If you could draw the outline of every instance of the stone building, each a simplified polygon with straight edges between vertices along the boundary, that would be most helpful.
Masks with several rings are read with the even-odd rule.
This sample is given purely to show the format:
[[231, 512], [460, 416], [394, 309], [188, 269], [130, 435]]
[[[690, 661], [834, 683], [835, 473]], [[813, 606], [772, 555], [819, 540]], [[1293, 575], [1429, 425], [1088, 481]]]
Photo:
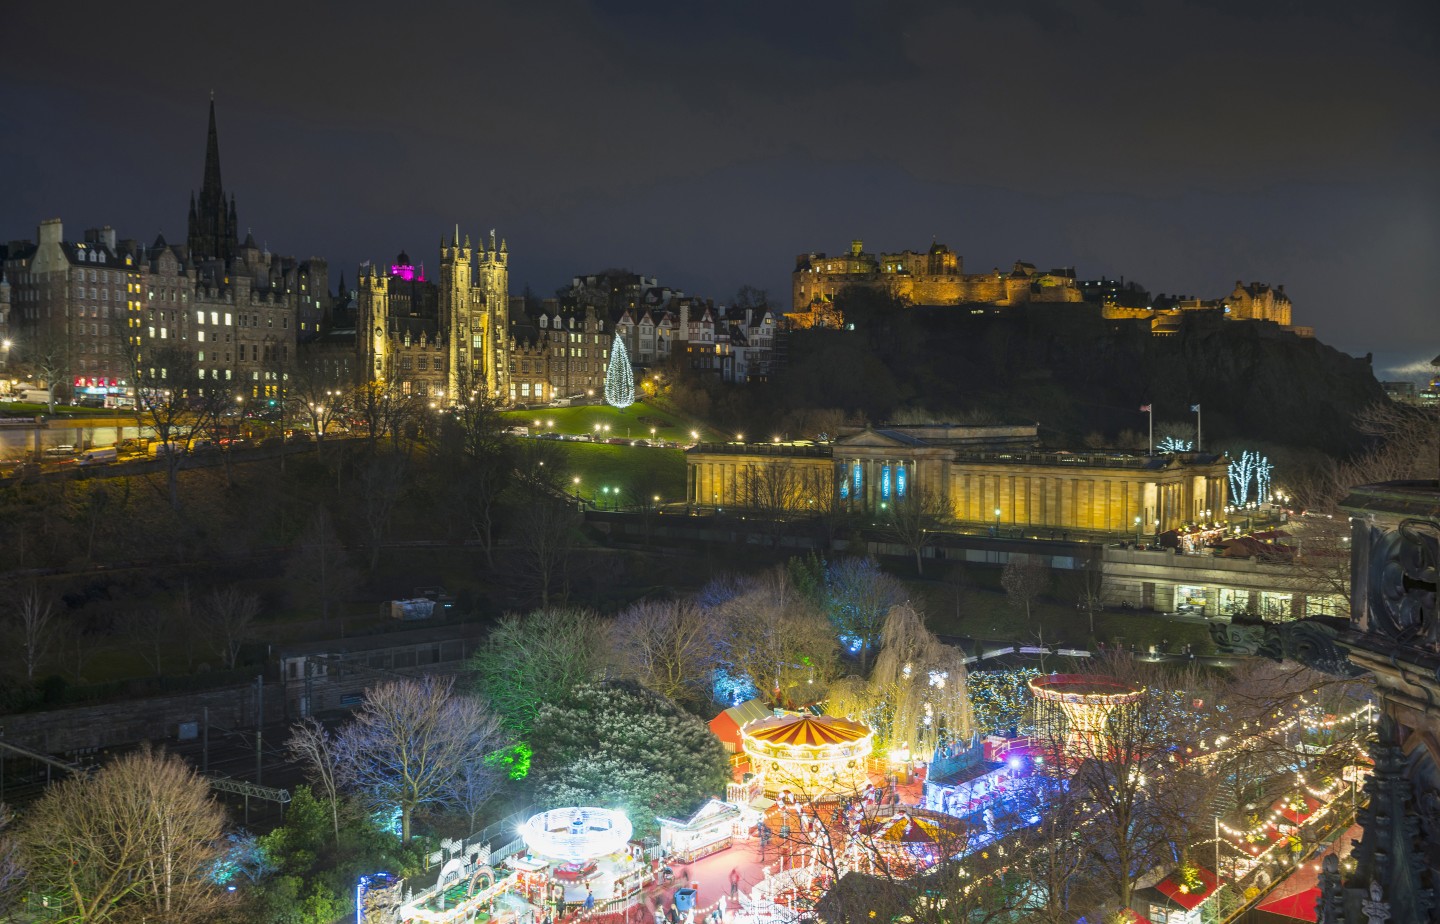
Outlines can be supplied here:
[[[62, 392], [122, 397], [132, 389], [124, 384], [137, 367], [149, 369], [145, 356], [176, 347], [193, 358], [196, 380], [172, 384], [193, 393], [219, 391], [239, 397], [272, 394], [285, 365], [294, 361], [297, 343], [317, 336], [329, 307], [328, 264], [322, 259], [298, 260], [269, 253], [247, 235], [243, 243], [235, 238], [236, 208], [233, 194], [227, 200], [222, 186], [214, 105], [211, 101], [202, 191], [191, 199], [187, 244], [171, 245], [160, 235], [150, 247], [119, 238], [112, 227], [87, 230], [80, 241], [66, 241], [60, 218], [41, 222], [35, 243], [17, 240], [7, 247], [5, 275], [14, 285], [19, 324], [14, 336], [24, 341], [23, 352], [34, 360], [42, 355], [57, 374]], [[170, 370], [156, 369], [155, 379], [168, 380]]]
[[797, 327], [831, 326], [844, 319], [836, 319], [833, 306], [836, 296], [847, 287], [858, 286], [880, 290], [908, 305], [987, 305], [1003, 307], [1034, 302], [1083, 302], [1072, 268], [1038, 271], [1034, 265], [1017, 260], [1008, 274], [996, 269], [987, 273], [965, 274], [962, 258], [939, 242], [923, 253], [908, 251], [875, 255], [864, 251], [862, 241], [854, 240], [848, 253], [830, 256], [820, 251], [798, 255], [792, 277], [792, 313], [787, 315]]
[[453, 239], [442, 241], [438, 280], [430, 283], [403, 251], [388, 271], [369, 265], [362, 268], [356, 299], [357, 349], [360, 356], [359, 365], [371, 379], [398, 382], [401, 393], [446, 400], [466, 389], [483, 388], [492, 399], [509, 401], [511, 369], [509, 323], [508, 244], [491, 232], [488, 249], [483, 239], [473, 248], [468, 234], [462, 239], [457, 225]]
[[1118, 453], [1040, 452], [1035, 425], [976, 427], [941, 425], [870, 428], [825, 445], [759, 444], [703, 444], [687, 451], [687, 502], [708, 506], [779, 507], [800, 511], [810, 506], [869, 513], [899, 503], [925, 503], [956, 523], [1005, 529], [1074, 531], [1125, 536], [1140, 531], [1146, 536], [1215, 518], [1225, 507], [1228, 462], [1224, 457], [1197, 453], [1153, 456]]
[[119, 241], [113, 228], [88, 230], [81, 241], [65, 241], [62, 220], [50, 218], [39, 225], [36, 242], [15, 241], [8, 244], [4, 274], [11, 285], [11, 334], [20, 355], [28, 359], [32, 368], [49, 370], [57, 381], [47, 382], [59, 399], [83, 396], [87, 389], [120, 390], [130, 367], [126, 345], [138, 320], [144, 292], [143, 267], [135, 241]]

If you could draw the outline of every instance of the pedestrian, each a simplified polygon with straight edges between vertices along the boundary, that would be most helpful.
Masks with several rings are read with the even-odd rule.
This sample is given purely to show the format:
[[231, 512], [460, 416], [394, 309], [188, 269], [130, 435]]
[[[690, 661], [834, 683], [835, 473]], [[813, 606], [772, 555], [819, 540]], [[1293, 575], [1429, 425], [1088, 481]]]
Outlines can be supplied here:
[[584, 916], [589, 917], [593, 911], [595, 900], [592, 890], [587, 885], [587, 894], [583, 904]]
[[722, 895], [717, 902], [717, 912], [719, 921], [723, 921], [728, 907], [726, 895]]
[[[730, 890], [730, 896], [737, 899], [741, 876], [738, 871], [738, 867], [732, 869], [729, 876]], [[723, 906], [724, 899], [723, 895], [721, 901]]]
[[657, 899], [653, 912], [654, 920], [654, 924], [666, 924], [666, 919], [661, 902]]

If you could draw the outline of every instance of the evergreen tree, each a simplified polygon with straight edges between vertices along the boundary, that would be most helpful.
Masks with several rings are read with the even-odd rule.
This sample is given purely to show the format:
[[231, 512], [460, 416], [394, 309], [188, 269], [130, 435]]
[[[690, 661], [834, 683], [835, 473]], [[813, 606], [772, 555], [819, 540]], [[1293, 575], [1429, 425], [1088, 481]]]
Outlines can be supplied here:
[[575, 805], [623, 806], [640, 834], [653, 833], [655, 816], [685, 817], [709, 797], [723, 793], [729, 774], [725, 752], [706, 725], [668, 700], [632, 681], [578, 684], [563, 699], [542, 706], [530, 738], [535, 748], [532, 769], [538, 805], [547, 808]]
[[633, 404], [635, 399], [633, 375], [627, 349], [621, 336], [617, 333], [614, 338], [607, 371], [604, 390], [607, 403], [618, 409], [623, 409]]

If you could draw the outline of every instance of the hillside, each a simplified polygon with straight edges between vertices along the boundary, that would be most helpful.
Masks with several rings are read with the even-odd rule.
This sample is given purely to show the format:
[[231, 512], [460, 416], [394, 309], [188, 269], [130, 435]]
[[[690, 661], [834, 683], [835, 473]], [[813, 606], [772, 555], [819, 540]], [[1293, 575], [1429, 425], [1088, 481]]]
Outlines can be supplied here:
[[1153, 403], [1156, 421], [1193, 421], [1190, 404], [1203, 405], [1205, 440], [1250, 439], [1345, 454], [1361, 442], [1349, 423], [1356, 411], [1385, 398], [1366, 358], [1352, 358], [1315, 340], [1298, 338], [1269, 323], [1225, 322], [1212, 315], [1190, 316], [1174, 336], [1152, 337], [1145, 321], [1106, 321], [1095, 306], [1039, 305], [988, 314], [970, 314], [962, 308], [924, 308], [873, 312], [853, 332], [807, 331], [792, 335], [790, 365], [780, 384], [790, 406], [827, 406], [863, 411], [874, 421], [909, 409], [958, 418], [979, 415], [1005, 420], [1036, 420], [1068, 442], [1095, 431], [1110, 437], [1124, 429], [1144, 431], [1147, 420], [1138, 407]]

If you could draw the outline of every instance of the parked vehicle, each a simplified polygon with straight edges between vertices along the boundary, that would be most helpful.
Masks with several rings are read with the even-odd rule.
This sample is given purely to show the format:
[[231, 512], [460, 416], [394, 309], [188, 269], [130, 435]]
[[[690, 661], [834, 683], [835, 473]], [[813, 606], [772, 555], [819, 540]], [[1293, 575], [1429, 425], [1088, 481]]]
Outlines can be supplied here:
[[216, 447], [213, 441], [208, 438], [194, 438], [189, 441], [188, 448], [189, 452], [193, 454], [214, 451]]
[[75, 447], [69, 444], [65, 444], [45, 449], [43, 454], [47, 459], [66, 458], [76, 455], [76, 451]]
[[114, 446], [110, 447], [90, 449], [81, 454], [77, 464], [81, 466], [88, 466], [112, 463], [118, 461], [118, 451]]
[[47, 389], [27, 389], [21, 392], [21, 400], [27, 403], [48, 404], [51, 399], [51, 392]]
[[146, 450], [151, 458], [159, 458], [174, 455], [183, 455], [186, 451], [186, 446], [184, 442], [176, 440], [169, 441], [157, 441], [150, 444]]

